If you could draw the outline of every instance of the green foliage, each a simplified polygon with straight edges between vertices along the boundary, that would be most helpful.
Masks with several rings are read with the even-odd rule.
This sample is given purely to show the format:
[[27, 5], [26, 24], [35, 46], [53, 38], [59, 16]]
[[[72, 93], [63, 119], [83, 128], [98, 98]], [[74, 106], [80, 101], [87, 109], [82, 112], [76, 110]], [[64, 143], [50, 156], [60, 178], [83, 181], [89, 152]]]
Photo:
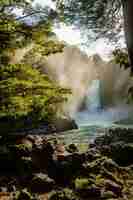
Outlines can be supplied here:
[[[84, 36], [85, 34], [89, 37], [89, 41], [90, 43], [90, 39], [94, 39], [102, 37], [106, 38], [111, 39], [114, 41], [119, 40], [119, 34], [117, 34], [121, 31], [122, 27], [122, 17], [121, 12], [119, 12], [122, 6], [122, 1], [120, 0], [68, 0], [56, 0], [57, 4], [57, 10], [59, 14], [60, 20], [61, 20], [67, 24], [72, 24], [76, 26], [82, 31], [83, 31]], [[92, 33], [90, 30], [93, 30], [93, 35]]]
[[17, 200], [25, 200], [23, 199], [28, 200], [33, 200], [33, 198], [31, 194], [26, 190], [28, 189], [22, 189], [24, 190], [18, 191], [16, 192], [15, 197], [14, 199]]
[[49, 194], [49, 198], [47, 199], [52, 200], [76, 200], [80, 199], [76, 196], [75, 195], [71, 189], [67, 188], [64, 189], [60, 191], [53, 191]]
[[[21, 1], [14, 0], [8, 1], [10, 0], [2, 0], [0, 3], [0, 41], [2, 41], [0, 44], [0, 53], [1, 55], [3, 51], [8, 50], [8, 49], [13, 47], [14, 48], [18, 46], [19, 48], [24, 42], [24, 37], [26, 40], [26, 34], [24, 28], [24, 23], [17, 20], [16, 21], [16, 16], [13, 11], [16, 9], [18, 9], [23, 10], [24, 14], [26, 11], [26, 7], [27, 9], [31, 7], [30, 2], [29, 3], [25, 0], [19, 0]], [[28, 37], [28, 32], [27, 35]]]
[[[8, 63], [10, 59], [10, 53], [15, 52], [16, 49], [19, 48], [23, 47], [30, 43], [34, 41], [36, 42], [40, 42], [40, 37], [44, 39], [45, 37], [53, 34], [52, 31], [52, 22], [51, 17], [50, 19], [51, 14], [50, 10], [47, 8], [40, 9], [40, 8], [33, 7], [31, 3], [33, 1], [21, 0], [20, 1], [14, 0], [4, 0], [0, 1], [0, 62], [4, 64]], [[23, 15], [18, 16], [18, 14], [15, 14], [15, 9], [19, 10]], [[39, 17], [43, 14], [43, 18]], [[30, 21], [30, 23], [26, 22]]]
[[29, 144], [20, 144], [13, 146], [17, 149], [15, 150], [22, 151], [30, 151], [32, 148], [33, 147]]
[[113, 57], [115, 58], [113, 58], [115, 62], [116, 63], [121, 65], [119, 66], [124, 66], [122, 67], [126, 68], [130, 67], [128, 58], [128, 54], [126, 50], [124, 49], [115, 49], [112, 54], [113, 54]]
[[0, 92], [1, 96], [0, 103], [0, 118], [4, 117], [9, 118], [13, 118], [17, 119], [22, 117], [31, 115], [33, 119], [40, 120], [47, 120], [55, 115], [58, 107], [58, 105], [67, 99], [67, 92], [71, 92], [70, 91], [56, 86], [46, 75], [41, 74], [38, 70], [33, 68], [30, 66], [23, 65], [21, 64], [16, 64], [18, 65], [14, 65], [0, 66]]
[[50, 54], [54, 54], [60, 52], [62, 52], [65, 45], [63, 43], [50, 39], [52, 40], [48, 40], [48, 38], [45, 38], [45, 40], [35, 43], [33, 47], [30, 51], [27, 52], [22, 61], [24, 63], [29, 64], [33, 66], [37, 66], [37, 68], [40, 68], [40, 71], [43, 67], [44, 69], [44, 62], [45, 58], [43, 57], [50, 55]]
[[[31, 1], [23, 0], [2, 0], [0, 3], [0, 119], [2, 123], [0, 124], [1, 130], [5, 130], [7, 128], [9, 131], [13, 126], [17, 129], [21, 127], [25, 127], [26, 120], [29, 121], [32, 126], [37, 123], [41, 121], [47, 121], [51, 120], [56, 117], [57, 111], [61, 104], [67, 100], [67, 96], [70, 90], [64, 89], [58, 86], [54, 82], [50, 80], [48, 76], [41, 72], [37, 70], [38, 66], [38, 61], [34, 67], [32, 64], [32, 60], [36, 57], [34, 56], [40, 54], [44, 56], [61, 51], [62, 51], [64, 45], [58, 42], [53, 41], [48, 38], [54, 36], [55, 36], [52, 31], [52, 22], [51, 17], [53, 17], [54, 13], [52, 14], [48, 8], [44, 9], [32, 7]], [[29, 58], [25, 57], [24, 63], [11, 64], [12, 56], [15, 55], [17, 49], [21, 50], [20, 49], [26, 46], [33, 44], [33, 48], [29, 53]], [[15, 13], [15, 9], [22, 11], [23, 15], [19, 16]], [[30, 23], [27, 23], [27, 16], [29, 20], [30, 18]], [[39, 18], [42, 13], [43, 18]]]
[[76, 178], [75, 183], [75, 189], [78, 190], [87, 189], [89, 185], [89, 180], [86, 178]]

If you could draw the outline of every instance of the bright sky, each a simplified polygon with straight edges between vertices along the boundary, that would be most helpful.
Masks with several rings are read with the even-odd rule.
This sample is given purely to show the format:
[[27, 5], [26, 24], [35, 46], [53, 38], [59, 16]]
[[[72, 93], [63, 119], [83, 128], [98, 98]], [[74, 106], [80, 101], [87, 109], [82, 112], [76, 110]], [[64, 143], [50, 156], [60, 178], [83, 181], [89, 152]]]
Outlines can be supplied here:
[[[95, 54], [97, 53], [101, 55], [103, 57], [101, 58], [107, 59], [110, 53], [114, 48], [113, 46], [106, 43], [104, 39], [100, 39], [94, 43], [93, 43], [88, 47], [83, 46], [82, 43], [84, 42], [82, 37], [80, 31], [76, 29], [72, 26], [69, 26], [69, 27], [64, 24], [60, 24], [60, 26], [54, 28], [54, 32], [56, 33], [60, 41], [64, 41], [68, 43], [69, 44], [78, 46], [78, 47], [84, 51], [89, 55]], [[49, 6], [54, 9], [55, 9], [55, 3], [50, 0], [34, 0], [34, 4], [38, 3], [39, 4], [43, 6]], [[124, 48], [124, 42], [125, 41], [121, 40], [121, 44]]]

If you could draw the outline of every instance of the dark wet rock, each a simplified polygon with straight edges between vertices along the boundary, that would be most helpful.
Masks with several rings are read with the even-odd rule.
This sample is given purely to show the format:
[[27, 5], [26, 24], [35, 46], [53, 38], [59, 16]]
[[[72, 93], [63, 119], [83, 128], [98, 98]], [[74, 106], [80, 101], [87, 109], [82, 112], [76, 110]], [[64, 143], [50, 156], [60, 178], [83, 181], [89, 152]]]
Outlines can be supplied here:
[[85, 154], [75, 153], [74, 154], [70, 154], [65, 156], [63, 160], [57, 160], [53, 163], [51, 167], [49, 167], [48, 173], [55, 179], [57, 183], [65, 185], [68, 185], [72, 179], [74, 175], [75, 176], [78, 172], [79, 174], [82, 167], [82, 165], [85, 160]]
[[[0, 172], [5, 175], [0, 177], [0, 185], [1, 191], [13, 192], [18, 191], [27, 196], [21, 196], [23, 200], [30, 198], [27, 192], [31, 192], [36, 193], [38, 199], [40, 198], [46, 197], [51, 200], [79, 200], [84, 199], [88, 200], [120, 199], [120, 200], [127, 199], [132, 199], [133, 195], [132, 193], [133, 189], [133, 165], [129, 165], [132, 164], [132, 142], [126, 138], [125, 141], [123, 135], [118, 128], [117, 133], [108, 132], [107, 135], [103, 135], [96, 139], [95, 143], [88, 148], [87, 152], [83, 153], [77, 150], [76, 146], [72, 144], [67, 147], [68, 151], [66, 151], [65, 144], [57, 140], [52, 140], [44, 135], [28, 135], [24, 137], [19, 137], [12, 139], [11, 138], [0, 142]], [[23, 188], [28, 188], [26, 192], [22, 192]], [[78, 184], [74, 184], [76, 180], [79, 180]], [[57, 137], [54, 134], [54, 139]], [[31, 195], [33, 200], [35, 198]], [[113, 134], [117, 134], [114, 137]], [[129, 166], [126, 166], [127, 162]], [[131, 132], [130, 135], [130, 140], [131, 138]]]
[[31, 157], [22, 157], [16, 160], [16, 173], [19, 175], [23, 176], [24, 175], [28, 175], [32, 174], [32, 161]]
[[22, 157], [30, 157], [31, 156], [32, 148], [29, 144], [17, 144], [19, 145], [14, 145], [10, 146], [10, 150], [12, 154], [17, 158], [15, 159]]
[[133, 164], [133, 143], [127, 144], [119, 142], [120, 143], [115, 143], [111, 145], [111, 150], [112, 154], [111, 155], [114, 160], [120, 165], [123, 166], [127, 166]]
[[95, 149], [91, 150], [88, 150], [85, 155], [86, 157], [86, 161], [92, 162], [93, 161], [97, 159], [101, 158], [101, 156], [100, 152], [95, 150]]
[[105, 180], [105, 187], [107, 191], [111, 191], [118, 197], [120, 197], [122, 193], [122, 187], [116, 183], [110, 180]]
[[76, 145], [74, 144], [70, 144], [66, 149], [69, 153], [73, 153], [78, 152], [78, 149]]
[[34, 175], [31, 181], [30, 187], [31, 191], [37, 193], [41, 193], [48, 192], [52, 190], [55, 184], [54, 180], [50, 178], [49, 178], [47, 174], [40, 173], [38, 174], [34, 174]]
[[24, 190], [18, 191], [16, 192], [14, 200], [33, 200], [33, 197], [30, 192], [27, 191], [27, 189], [22, 189]]
[[94, 148], [97, 146], [92, 142], [89, 144], [89, 149]]
[[106, 158], [105, 157], [101, 157], [91, 162], [87, 162], [83, 164], [84, 168], [84, 173], [87, 174], [91, 173], [98, 174], [99, 174], [101, 170], [101, 166], [103, 162]]
[[85, 154], [86, 153], [72, 153], [74, 154], [70, 154], [65, 157], [65, 160], [73, 164], [74, 165], [80, 166], [81, 164], [85, 162], [86, 159]]
[[104, 135], [100, 136], [95, 139], [95, 143], [96, 147], [102, 154], [102, 155], [110, 157], [121, 166], [127, 166], [133, 164], [133, 156], [132, 158], [133, 152], [133, 130], [131, 129], [125, 129], [115, 128], [117, 129], [112, 129], [108, 130], [108, 132]]
[[13, 172], [13, 170], [14, 172], [16, 167], [15, 162], [16, 160], [13, 158], [11, 152], [10, 151], [7, 153], [0, 153], [0, 173], [1, 175], [5, 173], [9, 174]]
[[127, 128], [114, 128], [107, 130], [105, 134], [96, 138], [95, 141], [96, 146], [100, 146], [113, 144], [115, 142], [123, 141], [125, 143], [133, 143], [133, 129]]
[[45, 141], [44, 142], [44, 143], [39, 144], [35, 144], [33, 147], [32, 156], [33, 168], [40, 169], [48, 169], [49, 164], [53, 159], [53, 155], [54, 151], [53, 147], [49, 142]]
[[99, 187], [98, 189], [98, 187], [94, 185], [88, 186], [84, 185], [86, 186], [82, 185], [84, 186], [77, 188], [75, 188], [77, 193], [83, 198], [88, 199], [88, 198], [92, 198], [99, 199], [101, 196], [101, 191]]

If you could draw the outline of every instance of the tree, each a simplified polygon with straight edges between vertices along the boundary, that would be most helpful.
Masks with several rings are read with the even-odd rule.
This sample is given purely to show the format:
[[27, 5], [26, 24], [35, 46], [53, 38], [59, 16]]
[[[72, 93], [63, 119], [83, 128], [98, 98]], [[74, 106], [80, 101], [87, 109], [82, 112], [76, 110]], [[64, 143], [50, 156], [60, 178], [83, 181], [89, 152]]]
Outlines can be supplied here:
[[[33, 7], [32, 4], [32, 0], [29, 1], [25, 0], [4, 0], [0, 1], [0, 62], [3, 63], [8, 63], [9, 60], [8, 53], [10, 50], [20, 48], [26, 45], [34, 40], [37, 34], [41, 32], [46, 35], [48, 36], [52, 31], [51, 27], [52, 25], [52, 21], [54, 18], [54, 12], [50, 9], [47, 7], [42, 8], [40, 7]], [[16, 13], [16, 9], [19, 10], [19, 15], [14, 13]]]
[[[42, 120], [45, 122], [50, 121], [57, 116], [58, 107], [67, 100], [67, 96], [71, 90], [62, 88], [53, 81], [49, 79], [47, 75], [38, 70], [38, 63], [35, 63], [35, 66], [32, 65], [31, 57], [28, 57], [28, 61], [12, 64], [10, 58], [13, 51], [15, 55], [16, 49], [23, 50], [20, 48], [26, 47], [32, 43], [34, 44], [34, 48], [31, 49], [31, 53], [38, 52], [45, 55], [62, 51], [64, 45], [58, 42], [55, 42], [49, 39], [50, 37], [54, 35], [52, 31], [52, 17], [51, 10], [47, 9], [41, 9], [37, 8], [37, 10], [31, 6], [32, 5], [25, 0], [2, 0], [0, 3], [0, 47], [0, 123], [0, 127], [1, 131], [4, 123], [5, 125], [5, 129], [7, 128], [9, 123], [11, 125], [8, 130], [17, 126], [19, 128], [25, 126], [24, 121], [30, 118], [33, 124]], [[17, 16], [13, 11], [17, 9], [24, 12], [22, 16]], [[12, 123], [12, 122], [14, 122], [14, 127]], [[33, 17], [35, 19], [30, 19]]]
[[121, 29], [122, 31], [124, 27], [125, 34], [125, 37], [128, 51], [129, 59], [132, 71], [133, 73], [133, 36], [132, 38], [133, 32], [133, 16], [132, 12], [133, 6], [133, 1], [131, 0], [87, 0], [89, 1], [83, 0], [76, 0], [78, 1], [71, 0], [67, 0], [65, 1], [61, 0], [57, 0], [57, 10], [61, 19], [63, 19], [66, 23], [70, 24], [74, 23], [73, 24], [77, 26], [81, 29], [85, 31], [88, 31], [88, 35], [92, 35], [90, 31], [91, 30], [93, 30], [93, 35], [96, 39], [100, 37], [108, 38], [110, 40], [117, 41], [119, 40]]
[[[37, 123], [41, 121], [48, 122], [57, 117], [57, 112], [62, 103], [66, 101], [70, 90], [62, 88], [55, 84], [55, 82], [50, 80], [47, 75], [41, 74], [38, 70], [27, 65], [19, 64], [15, 64], [17, 65], [12, 65], [0, 66], [0, 121], [6, 122], [6, 126], [8, 126], [8, 121], [22, 122], [27, 119], [30, 119], [32, 123], [31, 124]], [[14, 128], [16, 127], [11, 126]]]

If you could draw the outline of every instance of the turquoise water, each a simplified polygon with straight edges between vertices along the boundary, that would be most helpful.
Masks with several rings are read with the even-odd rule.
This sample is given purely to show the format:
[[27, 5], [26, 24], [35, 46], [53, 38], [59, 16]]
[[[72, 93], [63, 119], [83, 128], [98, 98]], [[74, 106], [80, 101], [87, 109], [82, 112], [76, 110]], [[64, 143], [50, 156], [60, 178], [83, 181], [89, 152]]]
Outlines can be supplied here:
[[51, 137], [51, 138], [55, 138], [57, 137], [62, 143], [69, 144], [74, 143], [78, 145], [83, 144], [87, 144], [87, 145], [94, 140], [96, 136], [103, 134], [110, 128], [118, 128], [116, 127], [125, 128], [133, 128], [133, 105], [132, 107], [128, 105], [122, 104], [117, 105], [112, 107], [105, 108], [103, 109], [104, 105], [101, 105], [100, 82], [99, 80], [93, 80], [91, 85], [88, 90], [86, 94], [85, 103], [85, 108], [82, 112], [78, 112], [73, 115], [72, 117], [78, 125], [79, 129], [75, 130], [68, 131], [52, 136]]

